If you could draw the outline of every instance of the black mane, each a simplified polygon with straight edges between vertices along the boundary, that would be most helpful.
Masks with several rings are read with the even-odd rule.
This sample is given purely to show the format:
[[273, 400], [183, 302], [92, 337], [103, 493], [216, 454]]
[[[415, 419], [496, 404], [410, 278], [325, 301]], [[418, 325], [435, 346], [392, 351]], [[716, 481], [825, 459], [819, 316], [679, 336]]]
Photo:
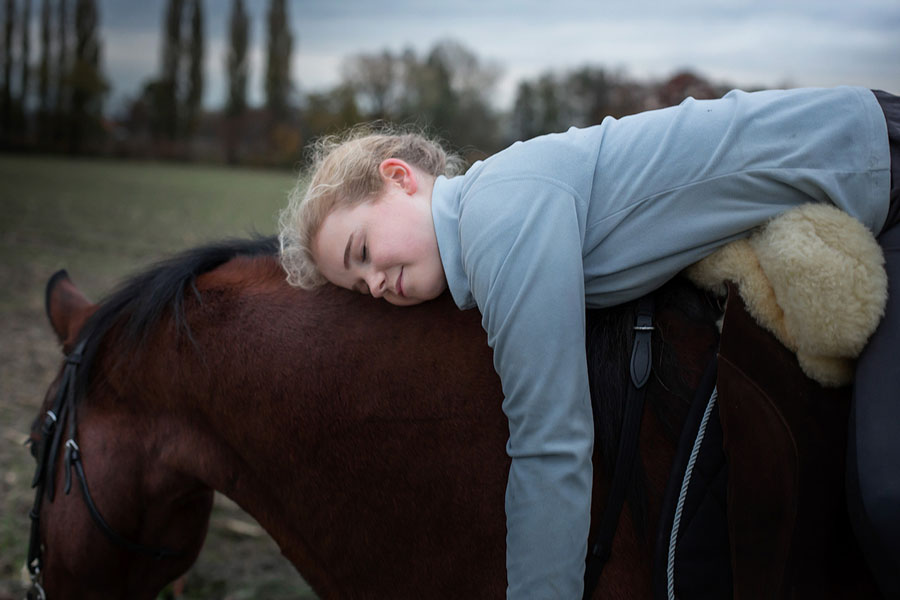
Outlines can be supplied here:
[[197, 277], [239, 256], [272, 256], [278, 252], [278, 241], [276, 237], [255, 236], [247, 239], [229, 239], [190, 249], [162, 261], [127, 280], [101, 302], [97, 311], [93, 314], [79, 333], [78, 343], [87, 339], [81, 362], [77, 393], [82, 398], [91, 379], [92, 365], [103, 337], [117, 324], [122, 323], [122, 341], [132, 350], [139, 349], [149, 333], [167, 311], [171, 310], [176, 329], [192, 339], [184, 313], [184, 293], [189, 287], [199, 299], [195, 283]]

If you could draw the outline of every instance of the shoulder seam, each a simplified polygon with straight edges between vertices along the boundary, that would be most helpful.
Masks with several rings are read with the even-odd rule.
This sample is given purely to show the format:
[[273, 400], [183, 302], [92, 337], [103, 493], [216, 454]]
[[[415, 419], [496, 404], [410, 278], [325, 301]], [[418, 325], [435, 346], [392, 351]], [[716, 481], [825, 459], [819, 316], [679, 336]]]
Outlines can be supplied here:
[[478, 182], [468, 193], [469, 196], [475, 196], [491, 188], [501, 184], [511, 182], [520, 183], [528, 181], [543, 182], [554, 186], [569, 194], [580, 202], [584, 203], [584, 200], [578, 192], [570, 185], [558, 179], [544, 175], [530, 174], [520, 174], [507, 175], [500, 177], [492, 177], [491, 180], [484, 183]]

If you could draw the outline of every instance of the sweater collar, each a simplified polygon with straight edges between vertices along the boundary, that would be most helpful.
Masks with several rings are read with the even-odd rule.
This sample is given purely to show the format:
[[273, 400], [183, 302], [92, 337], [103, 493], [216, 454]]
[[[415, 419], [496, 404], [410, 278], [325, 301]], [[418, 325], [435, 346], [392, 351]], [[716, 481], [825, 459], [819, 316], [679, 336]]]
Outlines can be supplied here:
[[439, 175], [434, 184], [431, 208], [440, 256], [451, 295], [459, 308], [463, 310], [476, 307], [464, 267], [460, 248], [459, 219], [463, 177], [448, 178]]

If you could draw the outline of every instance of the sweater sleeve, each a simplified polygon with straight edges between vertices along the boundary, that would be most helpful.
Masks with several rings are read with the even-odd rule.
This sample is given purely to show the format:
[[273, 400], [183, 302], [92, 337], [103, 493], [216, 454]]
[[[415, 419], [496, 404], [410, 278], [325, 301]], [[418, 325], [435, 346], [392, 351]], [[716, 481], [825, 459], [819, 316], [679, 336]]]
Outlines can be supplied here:
[[573, 194], [560, 186], [519, 180], [485, 186], [470, 197], [460, 215], [460, 241], [463, 263], [494, 354], [495, 368], [501, 377], [504, 395], [503, 409], [509, 421], [508, 455], [512, 458], [506, 493], [508, 598], [581, 598], [589, 526], [592, 477], [591, 461], [593, 430], [586, 363], [584, 333], [585, 304], [581, 238]]

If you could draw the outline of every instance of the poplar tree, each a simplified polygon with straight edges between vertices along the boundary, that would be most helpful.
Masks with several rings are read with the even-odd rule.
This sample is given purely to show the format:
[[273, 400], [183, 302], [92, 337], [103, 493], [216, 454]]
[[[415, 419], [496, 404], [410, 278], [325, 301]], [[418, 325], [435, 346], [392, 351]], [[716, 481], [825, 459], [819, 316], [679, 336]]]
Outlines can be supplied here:
[[162, 70], [157, 90], [157, 96], [154, 100], [156, 121], [154, 129], [170, 140], [176, 139], [179, 130], [178, 117], [179, 69], [181, 54], [181, 26], [184, 4], [183, 0], [170, 0], [168, 6], [165, 17], [164, 37], [162, 47]]
[[171, 141], [179, 140], [193, 133], [197, 125], [201, 106], [204, 85], [203, 76], [203, 60], [205, 49], [202, 0], [169, 0], [164, 16], [163, 37], [161, 48], [161, 72], [157, 79], [147, 84], [145, 92], [152, 108], [151, 127], [154, 134]]
[[188, 135], [192, 135], [196, 130], [201, 104], [204, 84], [203, 77], [204, 35], [202, 4], [201, 0], [193, 0], [191, 20], [191, 34], [190, 41], [187, 45], [189, 56], [189, 69], [187, 87], [187, 93], [185, 99], [185, 127]]
[[69, 72], [68, 43], [67, 36], [69, 28], [67, 0], [60, 0], [58, 7], [57, 30], [58, 48], [56, 78], [56, 91], [54, 115], [55, 129], [55, 137], [59, 140], [64, 139], [68, 118], [68, 106], [70, 97], [68, 80]]
[[288, 97], [291, 90], [290, 73], [290, 62], [293, 43], [292, 35], [289, 29], [287, 12], [284, 0], [271, 0], [268, 16], [268, 57], [265, 86], [266, 94], [266, 105], [274, 121], [279, 121], [286, 117], [288, 105]]
[[27, 110], [27, 103], [30, 81], [30, 24], [31, 0], [24, 0], [20, 32], [21, 30], [20, 79], [20, 86], [19, 93], [21, 110], [24, 114]]
[[99, 16], [96, 7], [95, 0], [77, 0], [75, 14], [75, 54], [70, 77], [71, 89], [71, 108], [72, 122], [70, 148], [77, 152], [82, 148], [85, 138], [98, 132], [101, 117], [102, 99], [107, 89], [107, 85], [100, 72], [100, 43], [98, 37]]
[[38, 73], [38, 137], [41, 142], [46, 142], [49, 132], [50, 98], [50, 71], [51, 49], [51, 0], [43, 0], [41, 8], [41, 55]]
[[234, 0], [230, 20], [230, 46], [226, 61], [226, 65], [229, 81], [229, 91], [226, 109], [226, 113], [231, 116], [241, 115], [246, 109], [246, 91], [248, 76], [248, 66], [247, 51], [249, 43], [249, 20], [244, 8], [242, 0]]
[[238, 162], [238, 148], [239, 142], [242, 137], [242, 117], [246, 110], [246, 93], [248, 74], [247, 50], [249, 43], [249, 20], [241, 0], [233, 0], [230, 20], [230, 45], [226, 60], [226, 71], [228, 75], [228, 97], [226, 101], [225, 144], [226, 160], [232, 164]]
[[2, 101], [0, 101], [0, 112], [2, 112], [2, 131], [5, 136], [9, 136], [12, 123], [12, 78], [13, 56], [13, 37], [15, 29], [15, 0], [7, 0], [5, 6], [3, 52], [3, 74]]

